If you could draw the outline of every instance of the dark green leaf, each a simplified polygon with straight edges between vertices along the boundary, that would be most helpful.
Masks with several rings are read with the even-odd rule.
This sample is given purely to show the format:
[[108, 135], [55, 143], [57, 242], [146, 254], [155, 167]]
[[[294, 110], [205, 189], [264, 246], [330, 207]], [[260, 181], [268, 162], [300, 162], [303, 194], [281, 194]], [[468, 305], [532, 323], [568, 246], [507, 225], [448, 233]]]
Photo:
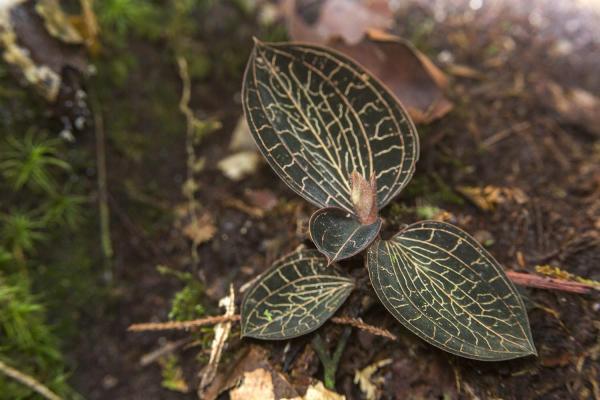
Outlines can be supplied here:
[[336, 208], [324, 208], [315, 212], [312, 216], [309, 223], [309, 229], [310, 235], [314, 243], [320, 252], [326, 255], [330, 263], [356, 255], [367, 247], [377, 236], [381, 227], [382, 222], [379, 217], [374, 223], [366, 225], [361, 224], [357, 217], [343, 210]]
[[523, 301], [497, 261], [470, 236], [455, 226], [441, 222], [427, 221], [411, 225], [388, 241], [378, 241], [368, 250], [367, 263], [372, 283], [379, 298], [391, 314], [410, 330], [426, 341], [446, 351], [468, 358], [492, 361], [509, 359], [536, 354]]
[[331, 317], [344, 302], [354, 287], [354, 280], [342, 276], [332, 267], [327, 265], [327, 260], [316, 250], [301, 249], [287, 255], [273, 264], [272, 268], [259, 278], [246, 295], [241, 308], [242, 336], [264, 339], [279, 340], [297, 337], [315, 330]]
[[355, 172], [368, 179], [374, 172], [376, 179], [378, 208], [383, 207], [402, 189], [412, 176], [418, 155], [418, 138], [413, 124], [395, 97], [367, 71], [346, 57], [336, 52], [317, 46], [283, 43], [274, 44], [257, 42], [246, 69], [242, 94], [245, 114], [252, 133], [261, 151], [273, 169], [292, 189], [312, 203], [321, 207], [337, 207], [354, 214], [351, 192], [350, 175]]

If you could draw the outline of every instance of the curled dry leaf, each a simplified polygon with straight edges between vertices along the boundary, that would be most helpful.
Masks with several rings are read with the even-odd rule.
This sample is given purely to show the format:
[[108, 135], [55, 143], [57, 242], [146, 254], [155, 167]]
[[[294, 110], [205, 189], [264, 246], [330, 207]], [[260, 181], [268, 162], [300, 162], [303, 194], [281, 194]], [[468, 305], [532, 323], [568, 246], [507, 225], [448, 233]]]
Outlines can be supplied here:
[[330, 46], [352, 58], [360, 63], [391, 90], [405, 107], [415, 123], [428, 123], [443, 116], [451, 110], [453, 105], [444, 95], [443, 91], [447, 88], [448, 82], [444, 73], [426, 56], [415, 48], [410, 42], [397, 36], [389, 34], [377, 29], [369, 29], [361, 42], [355, 45], [350, 45], [340, 40], [332, 42]]
[[241, 351], [225, 370], [216, 376], [213, 383], [208, 388], [202, 398], [206, 400], [214, 400], [222, 393], [230, 389], [230, 399], [257, 399], [261, 400], [291, 398], [298, 399], [298, 394], [288, 381], [286, 376], [280, 373], [269, 363], [266, 351], [256, 346], [251, 346]]
[[263, 368], [259, 368], [253, 371], [244, 373], [241, 384], [230, 391], [230, 400], [275, 400], [272, 372]]
[[379, 0], [363, 1], [337, 0], [328, 0], [324, 2], [306, 2], [295, 0], [288, 0], [283, 3], [283, 14], [285, 15], [290, 35], [294, 40], [325, 45], [332, 47], [356, 60], [383, 82], [398, 98], [405, 107], [415, 123], [428, 123], [443, 116], [452, 109], [453, 105], [443, 94], [447, 86], [447, 80], [443, 72], [437, 68], [431, 60], [415, 48], [406, 40], [382, 31], [391, 26], [393, 14], [388, 1]]
[[[253, 371], [244, 373], [242, 384], [230, 391], [230, 399], [233, 400], [325, 400], [345, 400], [345, 396], [337, 393], [326, 388], [320, 380], [309, 386], [304, 396], [286, 397], [281, 397], [281, 389], [276, 387], [275, 384], [281, 385], [282, 380], [287, 386], [289, 384], [282, 375], [270, 370], [260, 368]], [[278, 379], [274, 383], [274, 372]]]
[[327, 0], [318, 2], [307, 0], [285, 0], [282, 4], [282, 10], [285, 17], [290, 35], [292, 39], [324, 44], [335, 38], [339, 38], [352, 45], [361, 41], [368, 29], [373, 28], [389, 28], [393, 21], [393, 14], [390, 8], [390, 2], [386, 0]]

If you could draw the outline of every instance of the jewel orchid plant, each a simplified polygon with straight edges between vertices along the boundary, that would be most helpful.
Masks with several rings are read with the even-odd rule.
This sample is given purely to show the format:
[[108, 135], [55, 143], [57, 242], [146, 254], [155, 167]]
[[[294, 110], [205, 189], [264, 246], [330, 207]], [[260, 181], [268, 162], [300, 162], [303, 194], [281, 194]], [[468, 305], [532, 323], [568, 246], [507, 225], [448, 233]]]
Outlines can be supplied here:
[[242, 94], [244, 113], [258, 147], [270, 166], [291, 189], [319, 208], [310, 218], [309, 234], [317, 249], [299, 249], [279, 260], [255, 282], [244, 299], [241, 310], [242, 336], [275, 340], [292, 338], [314, 331], [330, 318], [345, 301], [354, 287], [354, 280], [340, 272], [337, 262], [363, 252], [371, 283], [380, 301], [401, 324], [429, 343], [453, 354], [479, 360], [498, 361], [536, 354], [523, 300], [496, 260], [472, 237], [457, 227], [445, 222], [423, 221], [407, 226], [387, 241], [378, 237], [383, 222], [378, 212], [397, 196], [412, 178], [419, 155], [419, 140], [416, 129], [408, 114], [391, 92], [366, 70], [347, 57], [324, 47], [291, 43], [264, 43], [256, 41], [245, 72]]

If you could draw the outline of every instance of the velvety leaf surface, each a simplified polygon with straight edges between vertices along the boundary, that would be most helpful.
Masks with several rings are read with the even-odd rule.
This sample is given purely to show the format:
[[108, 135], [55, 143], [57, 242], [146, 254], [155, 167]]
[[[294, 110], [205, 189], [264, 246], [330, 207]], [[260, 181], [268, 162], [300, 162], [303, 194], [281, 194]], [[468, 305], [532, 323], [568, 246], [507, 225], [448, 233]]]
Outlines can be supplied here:
[[246, 69], [242, 94], [245, 114], [251, 131], [262, 153], [275, 171], [292, 189], [312, 203], [321, 207], [337, 207], [352, 213], [350, 176], [355, 171], [368, 178], [375, 172], [378, 205], [381, 209], [402, 189], [412, 176], [418, 155], [418, 138], [413, 124], [395, 97], [363, 68], [339, 53], [317, 46], [283, 43], [274, 44], [257, 42]]
[[270, 270], [260, 277], [248, 292], [243, 301], [241, 309], [242, 336], [264, 339], [280, 340], [300, 336], [316, 329], [329, 319], [344, 302], [354, 287], [354, 280], [342, 276], [332, 267], [327, 265], [327, 259], [317, 251], [312, 249], [302, 249], [289, 254], [275, 262]]
[[377, 236], [381, 227], [382, 221], [379, 217], [373, 224], [364, 225], [352, 214], [340, 209], [334, 208], [324, 208], [315, 212], [310, 219], [309, 228], [310, 235], [318, 250], [325, 255], [330, 263], [347, 258], [357, 254], [366, 248]]
[[459, 228], [443, 222], [427, 221], [411, 225], [388, 241], [378, 241], [368, 250], [367, 265], [372, 283], [379, 298], [391, 314], [410, 330], [426, 341], [446, 351], [468, 358], [492, 361], [509, 359], [536, 354], [523, 301], [513, 285], [507, 278], [498, 262], [475, 240]]

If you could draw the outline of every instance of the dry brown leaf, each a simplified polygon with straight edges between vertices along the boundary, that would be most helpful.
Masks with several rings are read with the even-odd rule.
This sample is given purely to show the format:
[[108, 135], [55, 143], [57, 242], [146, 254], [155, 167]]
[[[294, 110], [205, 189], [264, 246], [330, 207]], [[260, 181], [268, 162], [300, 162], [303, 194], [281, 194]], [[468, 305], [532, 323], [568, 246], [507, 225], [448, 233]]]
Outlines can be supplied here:
[[490, 185], [483, 187], [461, 186], [457, 187], [457, 191], [463, 195], [479, 208], [484, 211], [493, 211], [497, 205], [509, 202], [513, 202], [521, 205], [527, 203], [529, 200], [528, 196], [519, 188], [509, 187], [500, 187]]
[[376, 362], [364, 368], [364, 369], [355, 371], [354, 383], [359, 385], [361, 391], [367, 400], [375, 400], [379, 398], [381, 394], [380, 389], [377, 387], [383, 383], [382, 378], [377, 379], [373, 379], [373, 375], [381, 368], [392, 363], [392, 359], [385, 359]]
[[447, 78], [441, 70], [435, 66], [429, 58], [420, 52], [409, 42], [397, 36], [374, 29], [369, 29], [364, 39], [356, 45], [349, 45], [339, 40], [329, 44], [335, 49], [349, 56], [364, 66], [388, 87], [398, 98], [410, 114], [415, 123], [428, 123], [443, 116], [451, 110], [453, 106], [443, 93], [448, 84]]
[[308, 387], [306, 394], [305, 394], [302, 400], [345, 400], [346, 398], [345, 396], [337, 393], [326, 388], [320, 380]]
[[578, 88], [566, 89], [551, 81], [544, 81], [542, 84], [538, 85], [537, 92], [541, 100], [549, 107], [557, 112], [564, 121], [579, 126], [596, 135], [600, 135], [600, 98], [585, 90]]
[[[274, 369], [267, 359], [267, 352], [261, 348], [256, 346], [252, 346], [249, 348], [245, 348], [238, 356], [236, 360], [231, 363], [227, 371], [217, 375], [213, 383], [207, 389], [202, 399], [209, 400], [215, 400], [221, 393], [231, 389], [230, 394], [231, 398], [244, 399], [281, 399], [285, 398], [300, 399], [298, 394], [288, 381], [285, 376]], [[269, 395], [268, 389], [273, 390]]]
[[305, 0], [285, 0], [282, 4], [283, 13], [286, 18], [289, 34], [293, 40], [324, 44], [333, 39], [339, 38], [351, 45], [360, 43], [369, 28], [379, 28], [384, 29], [390, 27], [393, 21], [393, 14], [388, 0], [327, 0], [320, 2]]
[[231, 400], [275, 400], [273, 382], [271, 372], [270, 372], [262, 368], [260, 368], [253, 371], [245, 372], [243, 376], [241, 385], [231, 390], [229, 394]]
[[[295, 40], [329, 46], [351, 57], [369, 70], [387, 86], [398, 98], [408, 111], [415, 123], [428, 123], [443, 116], [452, 109], [453, 105], [444, 95], [443, 91], [447, 86], [447, 79], [443, 72], [435, 66], [431, 60], [412, 46], [410, 42], [381, 30], [390, 26], [392, 14], [388, 1], [379, 0], [363, 1], [339, 0], [327, 0], [316, 10], [297, 0], [287, 0], [283, 6], [283, 13], [286, 17], [290, 36]], [[318, 7], [320, 3], [310, 2], [313, 7]]]
[[185, 236], [190, 239], [197, 245], [204, 243], [212, 239], [216, 232], [216, 228], [214, 224], [213, 218], [208, 213], [204, 213], [195, 221], [191, 221], [184, 225], [182, 231]]

